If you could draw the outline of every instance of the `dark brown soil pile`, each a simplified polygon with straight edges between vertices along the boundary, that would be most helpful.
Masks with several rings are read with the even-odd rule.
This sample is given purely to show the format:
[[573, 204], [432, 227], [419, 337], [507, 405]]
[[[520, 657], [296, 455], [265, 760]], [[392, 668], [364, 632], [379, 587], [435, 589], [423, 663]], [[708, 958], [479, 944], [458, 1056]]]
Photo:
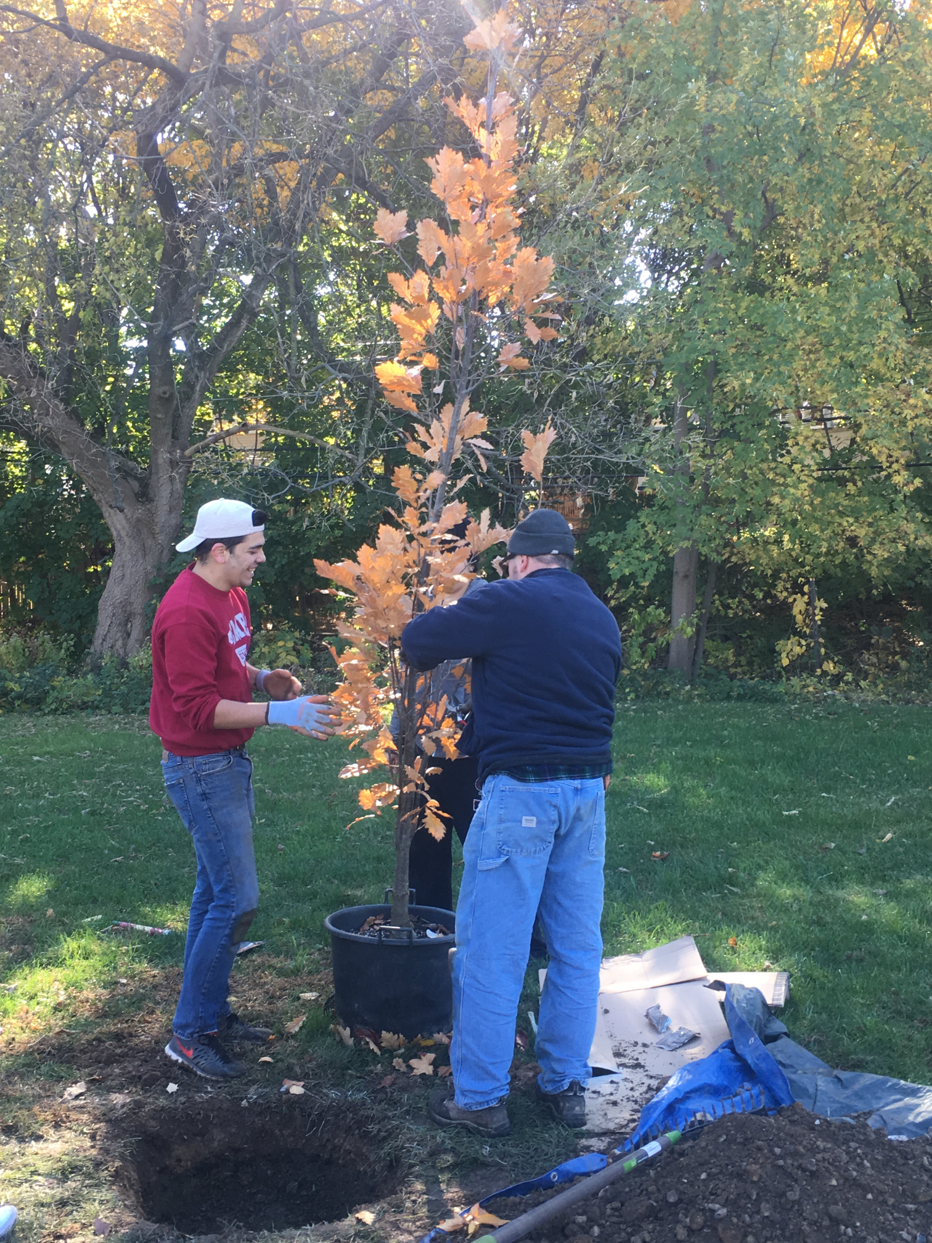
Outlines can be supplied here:
[[[892, 1142], [863, 1123], [829, 1122], [794, 1106], [771, 1118], [756, 1115], [727, 1117], [605, 1188], [595, 1201], [585, 1201], [531, 1237], [532, 1243], [671, 1243], [675, 1240], [719, 1240], [723, 1243], [825, 1243], [850, 1237], [864, 1243], [915, 1243], [932, 1233], [932, 1141]], [[492, 1202], [491, 1212], [514, 1219], [533, 1203], [532, 1199]]]

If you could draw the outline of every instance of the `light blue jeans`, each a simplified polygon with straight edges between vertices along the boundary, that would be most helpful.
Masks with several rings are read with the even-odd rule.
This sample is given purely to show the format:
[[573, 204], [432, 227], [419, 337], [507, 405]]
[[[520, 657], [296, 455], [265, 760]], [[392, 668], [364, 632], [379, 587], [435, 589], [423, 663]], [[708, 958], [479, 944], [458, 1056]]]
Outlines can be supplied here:
[[536, 1052], [541, 1068], [538, 1084], [545, 1093], [560, 1092], [574, 1080], [584, 1083], [592, 1076], [588, 1061], [596, 1020], [602, 945], [600, 929], [605, 841], [604, 791], [602, 779], [522, 783], [501, 773], [487, 779], [464, 846], [464, 874], [456, 911], [457, 952], [454, 958], [454, 1032], [451, 1052], [456, 1104], [465, 1109], [481, 1109], [501, 1102], [509, 1092], [509, 1070], [514, 1053], [516, 1014], [527, 966], [531, 930], [538, 907], [551, 959], [540, 1006]]
[[229, 978], [237, 949], [255, 915], [258, 902], [258, 884], [252, 837], [254, 806], [251, 761], [242, 749], [192, 757], [170, 755], [162, 763], [166, 791], [193, 839], [197, 862], [196, 884], [192, 900], [185, 949], [182, 989], [173, 1023], [174, 1034], [185, 1039], [216, 1031], [220, 1020], [229, 1013]]

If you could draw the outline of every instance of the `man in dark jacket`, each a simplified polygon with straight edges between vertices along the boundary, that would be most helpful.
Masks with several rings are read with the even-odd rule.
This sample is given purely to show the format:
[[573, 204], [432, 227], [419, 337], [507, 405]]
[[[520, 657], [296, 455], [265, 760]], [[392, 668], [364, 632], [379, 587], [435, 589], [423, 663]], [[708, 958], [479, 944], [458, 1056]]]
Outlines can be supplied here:
[[472, 717], [459, 747], [478, 756], [482, 798], [464, 846], [464, 873], [457, 909], [452, 1061], [456, 1094], [431, 1101], [431, 1116], [442, 1125], [463, 1126], [487, 1135], [505, 1135], [511, 1129], [506, 1109], [518, 1003], [526, 969], [532, 925], [538, 905], [551, 959], [541, 1002], [536, 1049], [541, 1068], [538, 1087], [557, 1117], [572, 1127], [585, 1124], [584, 1086], [591, 1073], [587, 1062], [595, 1025], [602, 948], [600, 932], [605, 832], [604, 797], [610, 775], [615, 683], [621, 668], [620, 636], [612, 614], [571, 570], [574, 542], [570, 527], [559, 513], [541, 508], [516, 526], [507, 549], [508, 579], [483, 585], [451, 607], [431, 609], [408, 623], [401, 640], [408, 661], [424, 671], [451, 657], [472, 657]]

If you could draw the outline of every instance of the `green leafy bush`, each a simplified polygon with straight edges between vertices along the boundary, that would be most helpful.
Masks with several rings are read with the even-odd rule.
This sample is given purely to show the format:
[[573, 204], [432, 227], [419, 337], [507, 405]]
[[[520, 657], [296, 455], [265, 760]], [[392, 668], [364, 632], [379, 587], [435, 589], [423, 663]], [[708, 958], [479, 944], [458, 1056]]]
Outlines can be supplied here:
[[147, 645], [128, 661], [107, 657], [95, 663], [80, 664], [74, 653], [74, 638], [54, 636], [44, 631], [14, 631], [0, 634], [0, 711], [31, 710], [46, 713], [58, 713], [85, 710], [117, 713], [141, 713], [147, 711], [151, 690], [151, 652]]
[[[0, 711], [34, 711], [50, 714], [87, 710], [98, 712], [141, 714], [148, 712], [152, 681], [151, 648], [147, 645], [127, 661], [111, 656], [81, 661], [75, 653], [76, 640], [40, 630], [15, 630], [0, 633]], [[265, 627], [255, 632], [249, 663], [268, 668], [287, 667], [301, 680], [309, 693], [328, 693], [336, 684], [336, 669], [329, 651], [318, 638], [289, 629]]]

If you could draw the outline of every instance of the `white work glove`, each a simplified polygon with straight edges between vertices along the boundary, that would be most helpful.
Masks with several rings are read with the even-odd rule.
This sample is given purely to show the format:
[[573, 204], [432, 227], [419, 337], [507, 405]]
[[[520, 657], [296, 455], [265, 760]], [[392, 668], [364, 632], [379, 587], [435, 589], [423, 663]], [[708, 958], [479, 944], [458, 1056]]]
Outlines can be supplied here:
[[294, 728], [300, 728], [312, 733], [331, 732], [335, 722], [335, 709], [328, 703], [315, 702], [310, 698], [299, 698], [293, 700], [273, 701], [268, 704], [266, 720], [269, 725], [282, 725]]

